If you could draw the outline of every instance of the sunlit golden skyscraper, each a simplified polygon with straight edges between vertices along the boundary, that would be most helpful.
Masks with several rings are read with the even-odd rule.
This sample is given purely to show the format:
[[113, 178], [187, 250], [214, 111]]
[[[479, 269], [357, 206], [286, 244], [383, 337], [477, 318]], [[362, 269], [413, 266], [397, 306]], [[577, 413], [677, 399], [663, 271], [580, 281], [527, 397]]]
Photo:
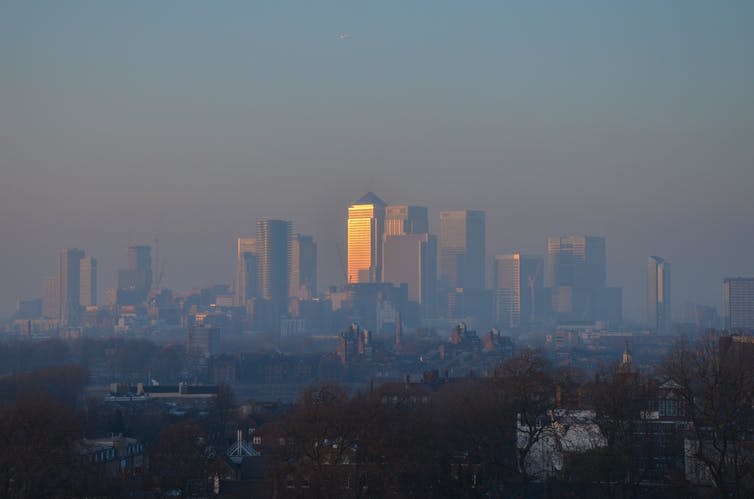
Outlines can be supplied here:
[[350, 205], [348, 210], [347, 233], [347, 283], [371, 283], [380, 282], [381, 278], [382, 252], [382, 245], [385, 211], [386, 204], [374, 193], [370, 192]]

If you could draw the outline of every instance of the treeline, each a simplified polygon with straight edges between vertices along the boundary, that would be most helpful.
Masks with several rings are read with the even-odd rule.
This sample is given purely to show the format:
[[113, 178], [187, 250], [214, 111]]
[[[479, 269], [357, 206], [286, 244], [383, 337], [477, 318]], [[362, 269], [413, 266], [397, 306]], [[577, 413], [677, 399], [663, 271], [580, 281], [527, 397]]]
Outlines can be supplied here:
[[[123, 410], [119, 407], [109, 407], [97, 398], [86, 399], [87, 370], [77, 366], [59, 366], [0, 378], [0, 498], [59, 497], [120, 497], [151, 491], [158, 495], [165, 491], [184, 489], [187, 482], [193, 480], [205, 484], [213, 462], [221, 457], [222, 451], [227, 445], [226, 427], [235, 414], [232, 393], [224, 386], [204, 413], [191, 412], [183, 416], [172, 416], [165, 411]], [[83, 440], [120, 434], [135, 438], [146, 446], [146, 463], [153, 463], [142, 476], [112, 476], [101, 463], [89, 462]], [[213, 449], [220, 449], [220, 456]]]
[[[629, 358], [594, 375], [554, 366], [540, 351], [524, 350], [502, 364], [491, 377], [450, 380], [429, 373], [424, 383], [393, 383], [349, 393], [339, 385], [316, 385], [304, 391], [289, 412], [253, 417], [241, 415], [227, 386], [208, 408], [178, 417], [152, 405], [155, 410], [105, 404], [95, 399], [82, 402], [87, 371], [73, 366], [54, 367], [0, 379], [0, 497], [58, 497], [119, 496], [142, 492], [159, 494], [196, 485], [204, 490], [216, 472], [222, 478], [231, 469], [223, 456], [237, 428], [257, 427], [265, 473], [260, 483], [250, 484], [246, 492], [277, 497], [566, 497], [754, 497], [754, 345], [745, 338], [711, 334], [695, 342], [681, 341], [654, 373], [638, 373]], [[145, 443], [150, 467], [140, 481], [108, 478], [82, 461], [77, 441], [119, 432]]]
[[387, 385], [351, 397], [339, 386], [317, 386], [306, 391], [288, 414], [263, 430], [268, 452], [275, 457], [271, 473], [272, 489], [280, 497], [754, 497], [754, 351], [749, 344], [713, 333], [692, 344], [682, 340], [654, 374], [641, 376], [628, 360], [589, 378], [568, 369], [556, 369], [538, 352], [527, 350], [501, 365], [493, 378], [452, 381], [432, 388], [421, 384]]

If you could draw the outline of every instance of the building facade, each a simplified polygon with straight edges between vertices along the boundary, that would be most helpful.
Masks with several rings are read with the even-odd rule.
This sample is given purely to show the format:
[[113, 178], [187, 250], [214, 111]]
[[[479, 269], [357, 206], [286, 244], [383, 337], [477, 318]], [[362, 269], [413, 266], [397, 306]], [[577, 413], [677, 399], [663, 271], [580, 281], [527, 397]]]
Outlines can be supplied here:
[[287, 309], [291, 256], [291, 245], [292, 225], [290, 221], [266, 219], [257, 220], [256, 232], [257, 292], [260, 297], [268, 301], [275, 307], [277, 314], [283, 314]]
[[429, 222], [428, 211], [427, 207], [403, 205], [388, 205], [385, 210], [385, 215], [384, 236], [392, 236], [412, 234], [422, 234], [429, 233]]
[[567, 235], [548, 237], [545, 271], [545, 285], [549, 308], [553, 318], [559, 322], [585, 322], [604, 321], [616, 324], [622, 320], [622, 288], [607, 287], [606, 243], [605, 238], [582, 235]]
[[147, 298], [152, 285], [153, 276], [152, 271], [151, 250], [150, 246], [143, 245], [141, 246], [130, 246], [128, 249], [128, 268], [118, 270], [118, 278], [117, 301], [118, 305], [128, 305], [137, 306], [143, 304]]
[[383, 282], [399, 285], [404, 284], [408, 285], [408, 299], [421, 305], [421, 318], [432, 318], [436, 316], [437, 293], [437, 237], [428, 233], [423, 234], [386, 235], [384, 239], [383, 256]]
[[347, 280], [348, 284], [367, 283], [377, 283], [381, 281], [382, 273], [382, 245], [386, 204], [373, 193], [369, 192], [351, 205], [348, 209], [347, 230]]
[[648, 258], [647, 271], [647, 325], [649, 329], [661, 334], [667, 334], [671, 332], [671, 275], [670, 262], [658, 256], [652, 256]]
[[42, 314], [44, 318], [53, 319], [57, 319], [59, 316], [59, 295], [58, 297], [59, 289], [57, 282], [57, 277], [47, 277], [42, 280]]
[[139, 295], [142, 299], [146, 299], [152, 286], [153, 278], [151, 251], [151, 247], [147, 245], [141, 245], [137, 246], [130, 246], [128, 249], [128, 259], [129, 269], [133, 271], [137, 274], [137, 287]]
[[97, 305], [97, 296], [98, 292], [97, 283], [98, 276], [97, 271], [97, 259], [90, 257], [85, 257], [80, 260], [80, 305], [84, 307]]
[[748, 277], [738, 277], [736, 278], [726, 278], [723, 282], [723, 312], [726, 330], [754, 330], [754, 278]]
[[290, 285], [289, 296], [304, 300], [310, 299], [317, 296], [317, 245], [314, 237], [309, 235], [296, 234], [292, 237], [291, 250]]
[[463, 288], [464, 291], [481, 291], [485, 289], [485, 215], [484, 211], [463, 210], [459, 211], [445, 211], [440, 213], [440, 227], [439, 250], [440, 281], [445, 288], [450, 289]]
[[531, 324], [543, 317], [543, 290], [544, 260], [541, 256], [533, 255], [524, 255], [520, 253], [496, 255], [494, 278], [496, 322], [501, 326], [516, 327], [525, 324]]
[[57, 317], [61, 325], [73, 326], [78, 325], [80, 314], [80, 261], [85, 255], [84, 251], [76, 248], [60, 249], [58, 255], [57, 286], [58, 284], [58, 312]]
[[254, 238], [237, 238], [235, 251], [236, 259], [236, 269], [234, 281], [234, 306], [245, 306], [247, 299], [254, 297], [256, 294], [256, 285], [257, 277], [256, 246]]

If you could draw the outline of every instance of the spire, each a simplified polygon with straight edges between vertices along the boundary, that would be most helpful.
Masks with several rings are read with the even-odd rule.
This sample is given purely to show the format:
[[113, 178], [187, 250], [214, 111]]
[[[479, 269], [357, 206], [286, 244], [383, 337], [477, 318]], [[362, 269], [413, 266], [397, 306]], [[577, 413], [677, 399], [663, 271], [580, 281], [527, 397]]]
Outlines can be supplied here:
[[626, 345], [624, 351], [622, 359], [622, 365], [625, 369], [625, 367], [630, 367], [632, 363], [632, 357], [628, 347], [628, 341], [626, 341]]

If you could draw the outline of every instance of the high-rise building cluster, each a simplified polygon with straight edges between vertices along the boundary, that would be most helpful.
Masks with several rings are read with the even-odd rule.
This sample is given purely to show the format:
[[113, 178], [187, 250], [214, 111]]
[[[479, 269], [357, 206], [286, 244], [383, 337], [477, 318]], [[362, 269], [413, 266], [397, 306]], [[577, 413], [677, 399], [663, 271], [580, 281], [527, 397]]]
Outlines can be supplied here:
[[408, 305], [398, 308], [412, 318], [411, 310], [418, 308], [419, 313], [412, 316], [426, 320], [461, 320], [510, 328], [541, 324], [547, 321], [618, 324], [622, 318], [622, 289], [607, 286], [605, 238], [574, 235], [547, 238], [547, 257], [517, 253], [495, 255], [492, 290], [486, 286], [486, 217], [484, 211], [472, 210], [441, 211], [439, 221], [439, 238], [429, 232], [428, 208], [405, 205], [389, 205], [371, 192], [351, 204], [348, 211], [347, 228], [348, 259], [347, 264], [347, 281], [349, 286], [382, 285], [382, 298], [389, 294], [387, 286], [405, 286]]
[[58, 251], [57, 260], [57, 271], [55, 276], [44, 278], [42, 284], [42, 293], [40, 315], [45, 318], [53, 320], [62, 325], [79, 325], [82, 307], [97, 306], [98, 280], [97, 258], [85, 257], [85, 251], [77, 248], [66, 248]]
[[[372, 332], [402, 331], [404, 327], [442, 327], [461, 321], [476, 329], [493, 328], [504, 330], [568, 327], [610, 328], [623, 323], [622, 288], [609, 285], [606, 238], [588, 235], [568, 234], [547, 237], [541, 254], [519, 252], [493, 253], [488, 270], [486, 213], [479, 210], [440, 211], [436, 233], [432, 233], [428, 207], [387, 203], [371, 191], [349, 204], [345, 220], [346, 260], [341, 262], [345, 284], [320, 290], [318, 279], [318, 247], [314, 236], [294, 232], [292, 221], [267, 218], [257, 220], [254, 231], [235, 240], [235, 270], [231, 284], [217, 285], [186, 294], [164, 289], [158, 249], [148, 245], [128, 246], [125, 267], [117, 270], [117, 286], [104, 291], [105, 305], [100, 305], [99, 262], [77, 247], [59, 250], [56, 275], [43, 279], [41, 298], [19, 301], [17, 318], [44, 320], [48, 326], [75, 328], [110, 322], [118, 331], [126, 331], [136, 324], [168, 324], [184, 327], [215, 326], [229, 321], [247, 330], [270, 331], [283, 335], [337, 330], [345, 324], [356, 324]], [[665, 258], [651, 255], [646, 262], [646, 329], [661, 335], [677, 331], [671, 307], [671, 263]], [[754, 278], [730, 278], [723, 281], [723, 318], [728, 329], [754, 329]], [[714, 306], [692, 304], [684, 319], [706, 327], [718, 324]]]

